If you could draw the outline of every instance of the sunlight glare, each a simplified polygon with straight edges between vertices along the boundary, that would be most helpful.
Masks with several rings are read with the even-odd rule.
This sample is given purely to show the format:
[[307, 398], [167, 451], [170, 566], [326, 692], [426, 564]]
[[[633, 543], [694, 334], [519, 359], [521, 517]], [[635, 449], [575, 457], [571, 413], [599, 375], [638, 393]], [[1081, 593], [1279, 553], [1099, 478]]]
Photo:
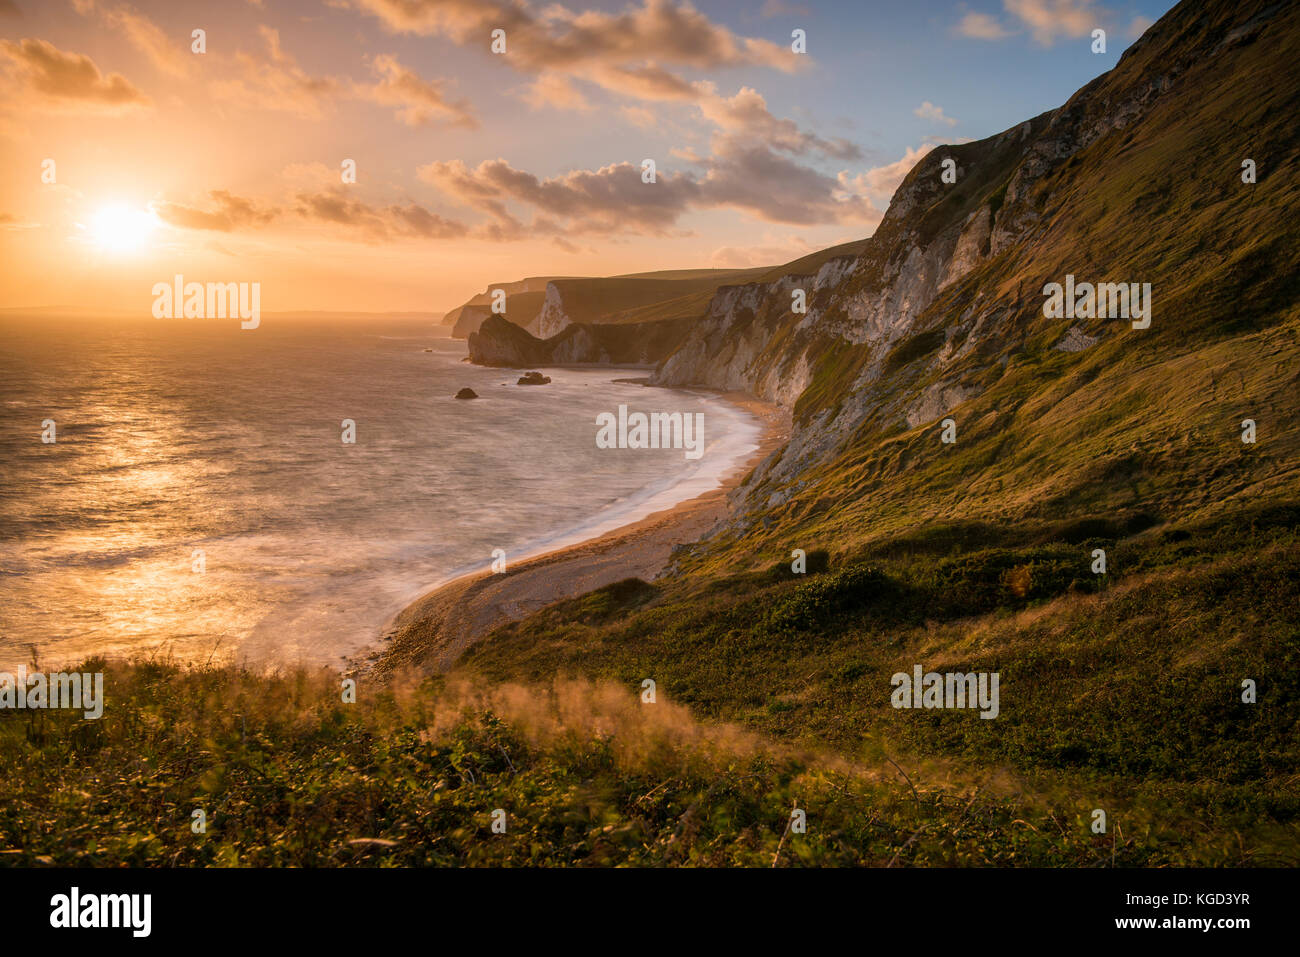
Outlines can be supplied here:
[[102, 207], [95, 215], [91, 223], [90, 231], [96, 243], [103, 249], [119, 253], [135, 251], [141, 247], [153, 229], [154, 221], [152, 214], [143, 210], [133, 209], [121, 203]]

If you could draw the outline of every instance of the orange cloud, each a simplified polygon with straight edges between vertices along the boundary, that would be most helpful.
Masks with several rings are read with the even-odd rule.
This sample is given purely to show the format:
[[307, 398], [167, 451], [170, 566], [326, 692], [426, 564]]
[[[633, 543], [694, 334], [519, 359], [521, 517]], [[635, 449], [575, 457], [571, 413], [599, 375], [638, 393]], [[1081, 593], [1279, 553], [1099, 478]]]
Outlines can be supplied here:
[[726, 139], [715, 145], [715, 156], [695, 160], [704, 173], [658, 171], [655, 184], [644, 183], [641, 168], [625, 162], [591, 170], [576, 170], [544, 180], [501, 159], [485, 161], [472, 168], [462, 161], [434, 162], [418, 169], [418, 175], [448, 196], [493, 218], [503, 238], [523, 226], [508, 211], [507, 203], [521, 204], [564, 222], [532, 222], [528, 231], [556, 228], [567, 234], [601, 234], [634, 233], [666, 236], [682, 216], [691, 210], [725, 208], [739, 209], [763, 221], [812, 225], [839, 222], [873, 222], [879, 216], [864, 197], [846, 189], [846, 183], [800, 164], [764, 146]]
[[241, 51], [234, 56], [243, 73], [241, 77], [212, 83], [213, 96], [240, 105], [294, 113], [309, 117], [319, 117], [323, 107], [330, 106], [342, 87], [336, 78], [309, 75], [299, 67], [295, 59], [282, 50], [278, 31], [262, 25], [259, 32], [268, 49], [268, 59], [262, 60]]
[[388, 239], [394, 236], [431, 239], [459, 238], [468, 234], [468, 228], [462, 223], [445, 219], [415, 203], [373, 206], [350, 197], [339, 187], [313, 193], [303, 192], [297, 194], [296, 213], [304, 218], [356, 229], [376, 239]]
[[933, 149], [933, 145], [924, 145], [917, 149], [906, 148], [905, 155], [896, 162], [877, 167], [850, 179], [847, 174], [841, 173], [839, 179], [844, 188], [854, 193], [862, 193], [882, 203], [887, 203], [907, 175], [920, 159]]
[[791, 154], [800, 154], [815, 151], [840, 159], [849, 160], [861, 158], [861, 151], [855, 144], [840, 138], [827, 140], [802, 130], [792, 120], [776, 118], [767, 108], [765, 99], [754, 89], [743, 86], [731, 99], [709, 94], [697, 104], [705, 117], [729, 135], [745, 137]]
[[236, 196], [225, 190], [211, 190], [208, 194], [217, 207], [211, 210], [204, 210], [178, 203], [168, 202], [154, 203], [152, 207], [158, 218], [172, 225], [189, 229], [229, 232], [241, 227], [264, 225], [274, 220], [279, 213], [279, 209], [260, 207], [250, 200]]
[[951, 126], [957, 125], [958, 120], [945, 114], [942, 108], [926, 100], [917, 108], [912, 112], [918, 117]]
[[791, 73], [805, 66], [807, 58], [793, 53], [788, 47], [757, 38], [739, 36], [686, 3], [679, 5], [667, 0], [644, 0], [642, 5], [617, 14], [592, 10], [576, 12], [557, 2], [536, 9], [523, 0], [351, 0], [353, 7], [373, 15], [395, 32], [445, 36], [462, 45], [480, 44], [486, 53], [493, 29], [505, 30], [507, 47], [503, 62], [523, 72], [563, 74], [593, 82], [614, 92], [650, 99], [693, 99], [695, 94], [689, 82], [656, 64], [661, 63], [706, 70], [730, 66], [764, 66]]
[[566, 75], [554, 73], [542, 73], [521, 92], [523, 100], [538, 109], [547, 108], [588, 112], [593, 109], [592, 105]]
[[0, 40], [0, 52], [9, 62], [8, 79], [12, 87], [8, 94], [13, 99], [24, 95], [62, 109], [117, 111], [149, 106], [152, 101], [119, 73], [103, 74], [89, 56], [62, 51], [45, 40], [26, 38], [16, 43]]
[[974, 12], [969, 12], [960, 21], [957, 29], [962, 35], [974, 38], [993, 40], [1005, 38], [1012, 35], [996, 18], [986, 13]]
[[478, 123], [468, 102], [464, 100], [450, 101], [443, 92], [443, 82], [425, 80], [399, 63], [394, 55], [379, 55], [372, 62], [372, 70], [380, 78], [374, 85], [357, 87], [357, 96], [383, 104], [401, 107], [396, 116], [408, 126], [421, 126], [441, 122], [454, 126], [476, 128]]
[[172, 76], [187, 76], [191, 71], [191, 54], [186, 46], [175, 43], [151, 20], [128, 5], [106, 6], [96, 4], [93, 0], [75, 0], [74, 6], [79, 13], [86, 16], [96, 12], [111, 26], [119, 30], [131, 45], [144, 54], [156, 68]]

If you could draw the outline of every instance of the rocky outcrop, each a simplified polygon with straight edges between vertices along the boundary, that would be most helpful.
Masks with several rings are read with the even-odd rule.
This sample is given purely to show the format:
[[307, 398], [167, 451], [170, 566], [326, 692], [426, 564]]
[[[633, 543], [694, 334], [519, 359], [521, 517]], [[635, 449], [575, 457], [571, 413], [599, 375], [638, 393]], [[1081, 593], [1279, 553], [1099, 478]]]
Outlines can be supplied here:
[[456, 338], [467, 338], [470, 333], [477, 331], [483, 322], [491, 313], [489, 306], [466, 305], [457, 309], [457, 316], [452, 326], [451, 337]]
[[470, 360], [477, 364], [489, 366], [517, 367], [549, 364], [550, 350], [546, 344], [500, 315], [490, 314], [475, 331], [468, 334], [468, 347]]
[[1082, 351], [1092, 347], [1099, 341], [1099, 337], [1087, 335], [1079, 327], [1071, 327], [1063, 338], [1053, 346], [1054, 350], [1073, 353]]
[[[740, 389], [791, 406], [808, 385], [822, 357], [838, 343], [872, 347], [881, 363], [889, 349], [917, 330], [918, 317], [990, 256], [991, 231], [999, 216], [985, 198], [1012, 169], [1007, 163], [1021, 153], [1028, 136], [1047, 125], [1044, 116], [983, 142], [935, 149], [917, 165], [896, 193], [880, 226], [857, 259], [831, 259], [813, 276], [786, 276], [775, 282], [718, 290], [706, 318], [654, 375], [656, 384]], [[809, 305], [805, 315], [791, 313], [792, 291], [803, 288]], [[944, 159], [955, 160], [958, 186], [944, 183], [940, 176]]]
[[685, 336], [689, 325], [689, 321], [673, 320], [646, 323], [604, 324], [571, 323], [556, 335], [547, 339], [540, 339], [497, 314], [487, 318], [476, 332], [470, 334], [468, 342], [470, 361], [480, 365], [511, 367], [587, 364], [620, 364], [650, 366], [660, 361], [677, 347]]
[[551, 380], [550, 376], [545, 376], [541, 373], [536, 371], [531, 371], [526, 373], [517, 380], [517, 385], [526, 386], [530, 386], [550, 384]]
[[478, 395], [470, 388], [466, 387], [459, 390], [455, 397], [457, 400], [466, 400], [478, 398]]

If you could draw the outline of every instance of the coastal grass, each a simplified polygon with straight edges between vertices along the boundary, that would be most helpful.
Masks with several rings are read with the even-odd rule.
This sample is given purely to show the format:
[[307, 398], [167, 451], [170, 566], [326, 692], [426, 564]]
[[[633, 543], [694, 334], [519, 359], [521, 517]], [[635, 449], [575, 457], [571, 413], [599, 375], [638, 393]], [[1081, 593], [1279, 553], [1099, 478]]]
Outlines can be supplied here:
[[[856, 762], [882, 747], [905, 762], [939, 757], [972, 773], [1012, 773], [1037, 795], [1069, 794], [1073, 815], [1118, 807], [1134, 849], [1148, 863], [1300, 863], [1300, 607], [1293, 584], [1300, 579], [1300, 502], [1243, 511], [1221, 520], [1156, 530], [1140, 515], [1010, 527], [965, 522], [831, 556], [824, 570], [794, 576], [784, 564], [710, 577], [699, 573], [650, 584], [629, 582], [552, 607], [501, 629], [469, 651], [456, 670], [482, 680], [534, 680], [557, 673], [634, 688], [651, 677], [662, 695], [707, 720], [724, 722], [797, 747], [827, 749]], [[891, 676], [918, 664], [928, 671], [999, 672], [1001, 705], [996, 720], [981, 719], [975, 710], [902, 710], [891, 707]], [[1091, 572], [1095, 548], [1107, 551], [1107, 574]], [[1257, 703], [1242, 701], [1244, 680], [1255, 682]]]
[[[364, 689], [355, 704], [342, 704], [337, 673], [298, 670], [267, 676], [236, 667], [185, 668], [173, 663], [108, 664], [93, 660], [82, 667], [107, 671], [108, 705], [102, 718], [89, 723], [67, 712], [0, 713], [0, 766], [7, 788], [0, 810], [0, 863], [15, 866], [681, 866], [1143, 864], [1153, 859], [1147, 845], [1117, 828], [1108, 836], [1091, 834], [1082, 810], [1093, 796], [1035, 793], [1005, 773], [973, 775], [938, 765], [904, 768], [878, 746], [871, 761], [853, 762], [783, 747], [731, 726], [699, 723], [686, 709], [664, 701], [646, 705], [622, 687], [582, 682], [483, 687], [437, 681]], [[1207, 861], [1247, 861], [1247, 852], [1226, 845], [1202, 850]], [[795, 808], [806, 813], [806, 832], [790, 827]], [[196, 809], [207, 815], [202, 834], [192, 829]], [[497, 810], [504, 813], [505, 833], [491, 829]]]

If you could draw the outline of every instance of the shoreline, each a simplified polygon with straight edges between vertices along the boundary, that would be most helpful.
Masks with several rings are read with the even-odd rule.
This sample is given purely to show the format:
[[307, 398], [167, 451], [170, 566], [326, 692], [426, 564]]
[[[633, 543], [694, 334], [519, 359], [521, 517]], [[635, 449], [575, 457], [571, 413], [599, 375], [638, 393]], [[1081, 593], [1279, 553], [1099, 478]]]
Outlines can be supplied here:
[[759, 418], [762, 428], [757, 449], [720, 478], [718, 485], [708, 491], [588, 539], [521, 559], [499, 575], [486, 570], [467, 573], [431, 588], [389, 620], [381, 647], [352, 663], [357, 669], [386, 679], [403, 670], [444, 673], [470, 647], [500, 625], [520, 619], [551, 604], [574, 597], [630, 577], [652, 580], [668, 565], [675, 546], [695, 542], [729, 514], [729, 495], [752, 470], [788, 440], [791, 422], [790, 412], [744, 393], [728, 392], [717, 396]]

